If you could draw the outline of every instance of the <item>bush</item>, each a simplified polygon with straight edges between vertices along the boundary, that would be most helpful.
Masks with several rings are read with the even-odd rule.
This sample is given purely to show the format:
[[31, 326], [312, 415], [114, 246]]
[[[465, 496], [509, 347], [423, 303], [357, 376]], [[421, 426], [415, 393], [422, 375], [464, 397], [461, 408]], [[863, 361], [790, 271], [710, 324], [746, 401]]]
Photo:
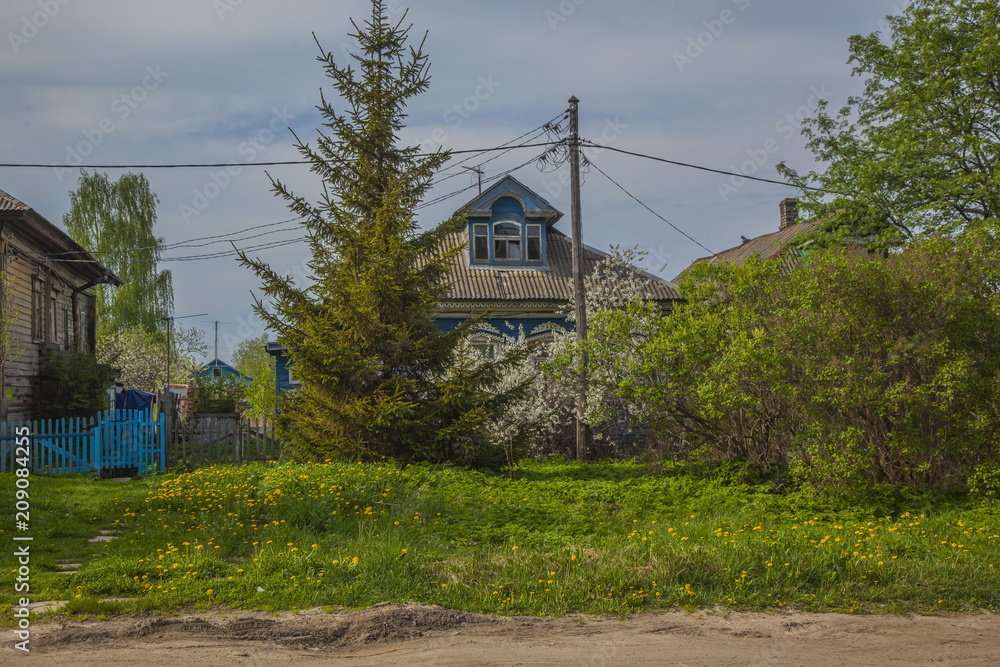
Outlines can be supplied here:
[[98, 362], [95, 356], [85, 353], [64, 351], [51, 353], [42, 363], [32, 404], [31, 419], [84, 418], [94, 416], [97, 412], [108, 409], [110, 405], [108, 390], [114, 383], [115, 372], [110, 366]]
[[884, 258], [838, 249], [816, 251], [787, 274], [781, 263], [758, 260], [743, 265], [699, 265], [681, 285], [689, 301], [661, 322], [658, 332], [641, 347], [634, 368], [643, 381], [622, 386], [623, 392], [645, 407], [647, 419], [708, 459], [748, 461], [770, 466], [789, 464], [798, 477], [822, 486], [859, 487], [874, 484], [958, 486], [976, 465], [995, 458], [1000, 430], [1000, 316], [998, 244], [987, 235], [972, 235], [960, 241], [939, 238], [923, 241], [907, 251]]
[[245, 405], [246, 387], [240, 378], [233, 379], [212, 377], [197, 377], [195, 381], [195, 395], [192, 400], [191, 411], [198, 413], [229, 413], [241, 411]]

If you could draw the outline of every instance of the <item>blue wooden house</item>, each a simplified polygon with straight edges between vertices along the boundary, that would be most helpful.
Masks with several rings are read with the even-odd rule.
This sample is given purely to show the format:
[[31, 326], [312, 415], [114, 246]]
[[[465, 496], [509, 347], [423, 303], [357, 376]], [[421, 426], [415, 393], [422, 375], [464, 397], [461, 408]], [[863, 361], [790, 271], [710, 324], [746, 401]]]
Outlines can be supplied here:
[[[447, 236], [444, 249], [462, 248], [452, 260], [446, 280], [451, 284], [448, 294], [437, 306], [436, 321], [441, 331], [451, 331], [468, 318], [490, 312], [471, 344], [486, 354], [523, 332], [529, 341], [550, 338], [554, 329], [573, 330], [573, 322], [568, 322], [564, 313], [572, 294], [571, 238], [554, 227], [563, 215], [544, 199], [511, 176], [507, 176], [458, 210], [467, 218], [465, 229]], [[276, 357], [276, 380], [279, 393], [296, 387], [284, 347], [277, 343], [268, 343], [266, 350]], [[646, 297], [665, 305], [681, 298], [672, 283], [650, 275]], [[588, 275], [606, 254], [585, 246], [582, 259], [584, 273]]]
[[198, 378], [209, 378], [224, 379], [230, 381], [242, 382], [248, 385], [252, 384], [252, 377], [242, 375], [236, 368], [225, 362], [217, 358], [215, 358], [201, 367], [197, 372]]

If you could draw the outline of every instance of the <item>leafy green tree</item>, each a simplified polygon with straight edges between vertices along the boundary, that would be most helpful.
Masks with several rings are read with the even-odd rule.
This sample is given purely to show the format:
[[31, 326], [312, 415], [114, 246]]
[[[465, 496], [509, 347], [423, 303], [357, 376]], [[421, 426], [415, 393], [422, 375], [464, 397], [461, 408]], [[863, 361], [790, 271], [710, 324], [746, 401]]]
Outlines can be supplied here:
[[274, 189], [303, 220], [311, 252], [311, 285], [298, 285], [263, 262], [243, 256], [242, 261], [260, 277], [270, 304], [257, 301], [258, 312], [288, 350], [301, 387], [282, 402], [277, 428], [290, 444], [286, 450], [294, 458], [315, 460], [333, 456], [385, 456], [476, 464], [492, 463], [502, 454], [487, 439], [485, 425], [506, 398], [491, 391], [500, 370], [493, 367], [454, 366], [455, 350], [474, 322], [443, 335], [433, 319], [436, 302], [446, 294], [445, 268], [452, 253], [440, 250], [444, 236], [458, 226], [445, 224], [421, 234], [416, 225], [413, 211], [429, 187], [433, 173], [449, 158], [445, 151], [421, 158], [418, 147], [402, 147], [397, 142], [409, 99], [429, 87], [428, 62], [421, 45], [407, 47], [409, 28], [389, 21], [386, 3], [373, 0], [371, 18], [353, 34], [361, 48], [350, 65], [338, 65], [329, 51], [318, 57], [344, 104], [340, 113], [322, 96], [318, 108], [330, 133], [321, 132], [315, 148], [297, 139], [297, 147], [324, 182], [324, 193], [316, 205], [275, 180]]
[[807, 120], [802, 131], [818, 161], [826, 164], [825, 171], [801, 176], [782, 165], [785, 174], [799, 184], [821, 187], [828, 195], [812, 192], [803, 194], [804, 208], [828, 219], [820, 235], [821, 240], [867, 239], [873, 248], [899, 246], [920, 235], [963, 230], [985, 224], [993, 226], [1000, 211], [997, 164], [1000, 147], [1000, 5], [994, 0], [913, 0], [899, 16], [889, 17], [890, 35], [852, 36], [849, 41], [853, 74], [867, 77], [864, 92], [834, 115], [823, 104], [814, 119]]
[[62, 220], [70, 235], [124, 281], [120, 287], [97, 285], [97, 327], [98, 343], [112, 333], [137, 326], [147, 332], [165, 334], [167, 317], [173, 309], [173, 291], [170, 271], [158, 271], [157, 265], [164, 240], [153, 235], [156, 218], [157, 196], [150, 191], [148, 180], [141, 174], [126, 174], [113, 183], [105, 174], [82, 172], [77, 190], [70, 193], [70, 209]]
[[252, 384], [245, 389], [245, 397], [250, 406], [248, 412], [249, 416], [257, 418], [273, 416], [276, 412], [275, 358], [264, 350], [268, 341], [267, 334], [241, 341], [233, 355], [233, 365], [242, 374], [252, 378]]

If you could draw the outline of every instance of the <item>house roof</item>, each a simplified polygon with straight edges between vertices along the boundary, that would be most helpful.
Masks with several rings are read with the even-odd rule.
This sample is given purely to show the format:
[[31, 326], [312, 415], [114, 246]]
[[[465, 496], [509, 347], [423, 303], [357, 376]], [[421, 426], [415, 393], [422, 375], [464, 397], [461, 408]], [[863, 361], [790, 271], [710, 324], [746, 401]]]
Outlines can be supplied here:
[[469, 218], [489, 218], [492, 214], [492, 205], [497, 199], [507, 196], [518, 200], [524, 210], [524, 219], [535, 220], [542, 220], [551, 226], [564, 215], [544, 199], [512, 176], [508, 175], [502, 179], [465, 205], [460, 211], [464, 211]]
[[[509, 175], [478, 196], [457, 211], [473, 220], [491, 217], [493, 204], [502, 197], [515, 197], [523, 207], [525, 220], [544, 220], [547, 226], [546, 238], [548, 267], [527, 267], [471, 266], [467, 252], [456, 252], [451, 259], [445, 279], [450, 285], [449, 292], [440, 305], [443, 310], [473, 307], [477, 308], [505, 304], [516, 306], [549, 306], [554, 303], [568, 302], [572, 295], [572, 262], [571, 239], [552, 226], [563, 215], [536, 193]], [[675, 285], [661, 278], [642, 272], [650, 280], [645, 298], [657, 301], [671, 301], [681, 299]], [[468, 246], [467, 230], [446, 235], [439, 250], [441, 254], [453, 249]], [[598, 261], [606, 257], [606, 253], [584, 246], [582, 260], [584, 275], [590, 275]]]
[[2, 190], [0, 190], [0, 211], [16, 211], [27, 210], [30, 208], [24, 203]]
[[237, 369], [230, 364], [225, 362], [218, 358], [216, 358], [202, 365], [202, 370], [212, 368], [227, 368], [232, 370], [238, 373]]
[[726, 262], [738, 265], [742, 264], [755, 255], [765, 259], [772, 259], [779, 258], [790, 267], [796, 260], [800, 254], [799, 250], [790, 244], [796, 238], [816, 229], [821, 221], [817, 220], [797, 222], [786, 226], [778, 231], [746, 239], [740, 245], [719, 252], [714, 255], [694, 260], [691, 265], [673, 280], [678, 280], [695, 265], [702, 263], [713, 263]]
[[0, 222], [14, 226], [18, 231], [31, 238], [44, 247], [51, 248], [51, 253], [61, 253], [61, 259], [72, 260], [71, 266], [79, 274], [99, 282], [121, 286], [122, 281], [113, 273], [105, 267], [65, 232], [23, 202], [0, 189]]
[[[446, 309], [479, 302], [565, 302], [570, 300], [572, 293], [572, 266], [570, 237], [550, 227], [547, 236], [549, 269], [480, 267], [470, 266], [467, 252], [456, 253], [451, 259], [445, 279], [452, 284], [441, 306]], [[646, 297], [656, 301], [671, 301], [681, 299], [676, 287], [673, 283], [644, 272], [649, 281]], [[592, 273], [597, 262], [608, 255], [584, 245], [583, 258], [584, 275]], [[466, 232], [454, 232], [445, 238], [442, 250], [468, 245]]]

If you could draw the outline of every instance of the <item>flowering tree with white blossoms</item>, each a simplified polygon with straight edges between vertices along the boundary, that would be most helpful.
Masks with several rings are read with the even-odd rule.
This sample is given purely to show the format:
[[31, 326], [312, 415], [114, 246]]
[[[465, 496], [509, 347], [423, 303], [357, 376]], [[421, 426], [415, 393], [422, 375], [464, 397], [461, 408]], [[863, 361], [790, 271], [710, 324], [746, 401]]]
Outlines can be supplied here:
[[[594, 429], [594, 446], [603, 457], [627, 454], [629, 448], [621, 439], [631, 432], [634, 408], [618, 397], [617, 388], [629, 379], [630, 361], [639, 342], [654, 329], [660, 315], [656, 305], [644, 300], [650, 277], [634, 267], [643, 255], [633, 249], [622, 250], [615, 246], [609, 255], [597, 263], [593, 272], [585, 281], [588, 321], [596, 323], [589, 329], [587, 345], [589, 359], [586, 423]], [[511, 460], [519, 454], [535, 455], [571, 452], [577, 379], [573, 360], [578, 348], [573, 331], [553, 328], [551, 340], [530, 345], [523, 331], [503, 348], [502, 354], [523, 354], [523, 359], [500, 378], [501, 388], [526, 387], [521, 397], [490, 423], [491, 436], [503, 445]], [[603, 327], [595, 314], [608, 310], [623, 310], [629, 305], [638, 316], [633, 317], [628, 332], [616, 323], [614, 327]], [[573, 321], [574, 304], [568, 303], [568, 320]]]

